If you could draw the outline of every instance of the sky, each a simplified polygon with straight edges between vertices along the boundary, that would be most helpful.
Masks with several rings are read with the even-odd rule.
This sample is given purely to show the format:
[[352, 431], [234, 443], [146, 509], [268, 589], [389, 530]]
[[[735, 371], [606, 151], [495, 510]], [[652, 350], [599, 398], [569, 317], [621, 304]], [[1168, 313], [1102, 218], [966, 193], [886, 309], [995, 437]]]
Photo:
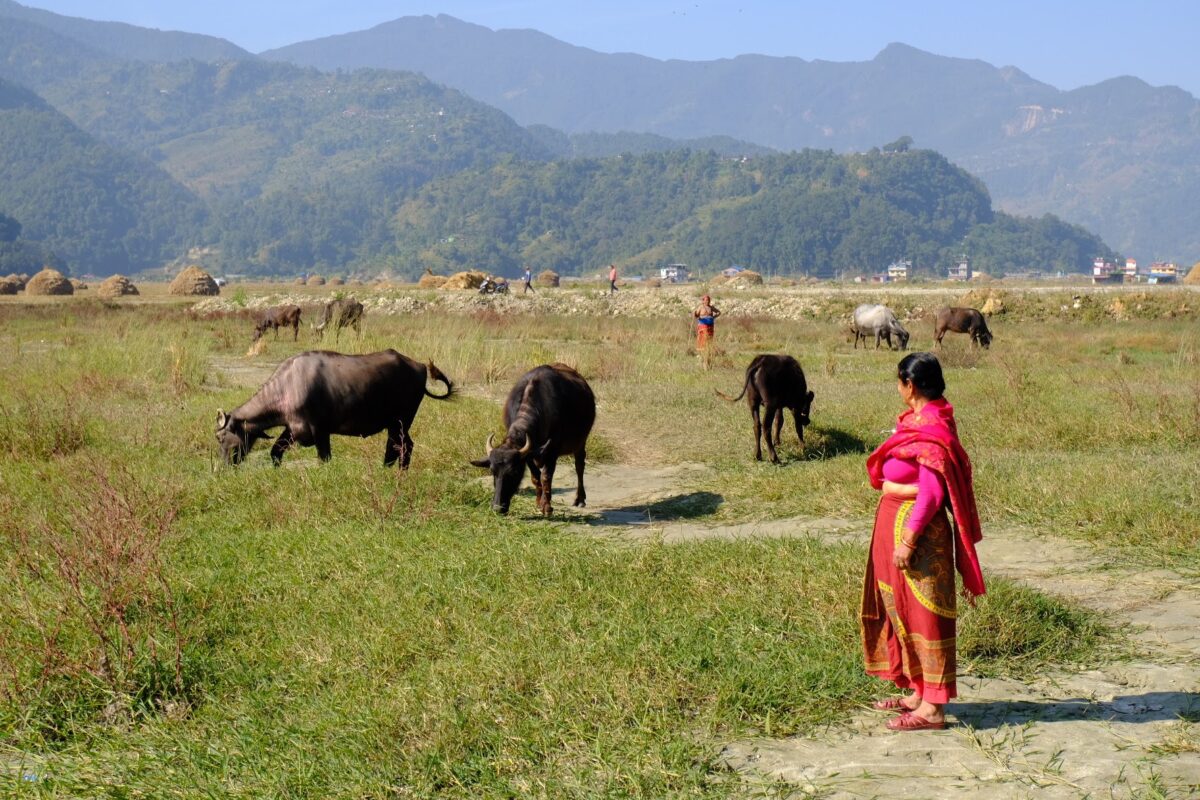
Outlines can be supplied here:
[[73, 16], [124, 21], [143, 26], [217, 35], [255, 52], [313, 38], [364, 29], [402, 16], [443, 13], [491, 28], [534, 28], [566, 42], [605, 52], [631, 52], [663, 59], [709, 60], [749, 53], [840, 61], [870, 60], [890, 42], [901, 42], [940, 55], [980, 59], [996, 66], [1014, 65], [1036, 79], [1067, 90], [1122, 75], [1135, 75], [1153, 85], [1176, 85], [1200, 98], [1200, 60], [1195, 49], [1200, 30], [1200, 0], [1089, 0], [953, 0], [891, 0], [885, 3], [862, 0], [715, 0], [605, 0], [596, 3], [571, 0], [286, 0], [206, 0], [200, 3], [157, 0], [21, 0], [25, 4]]

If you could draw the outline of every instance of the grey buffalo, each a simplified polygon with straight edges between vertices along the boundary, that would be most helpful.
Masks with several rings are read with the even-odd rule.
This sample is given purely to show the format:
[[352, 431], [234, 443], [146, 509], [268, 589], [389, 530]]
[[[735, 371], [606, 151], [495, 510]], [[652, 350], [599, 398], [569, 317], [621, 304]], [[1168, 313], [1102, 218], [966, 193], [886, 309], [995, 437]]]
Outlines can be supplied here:
[[[230, 413], [218, 412], [216, 435], [224, 462], [238, 465], [259, 439], [269, 438], [268, 430], [283, 427], [269, 454], [277, 467], [291, 445], [315, 446], [320, 460], [330, 459], [332, 434], [366, 437], [387, 429], [384, 463], [387, 467], [399, 460], [402, 467], [409, 467], [413, 445], [411, 426], [424, 395], [443, 400], [453, 395], [453, 383], [431, 362], [426, 365], [391, 350], [363, 355], [348, 355], [326, 351], [308, 351], [285, 360], [253, 397]], [[425, 386], [428, 380], [440, 382], [447, 388], [444, 394], [434, 394]]]
[[865, 341], [870, 335], [874, 337], [877, 350], [881, 340], [887, 340], [889, 348], [893, 348], [892, 336], [896, 337], [900, 350], [906, 350], [910, 336], [909, 332], [903, 327], [892, 310], [884, 305], [872, 304], [863, 304], [856, 308], [853, 315], [852, 329], [855, 335], [855, 349], [862, 339], [865, 346]]

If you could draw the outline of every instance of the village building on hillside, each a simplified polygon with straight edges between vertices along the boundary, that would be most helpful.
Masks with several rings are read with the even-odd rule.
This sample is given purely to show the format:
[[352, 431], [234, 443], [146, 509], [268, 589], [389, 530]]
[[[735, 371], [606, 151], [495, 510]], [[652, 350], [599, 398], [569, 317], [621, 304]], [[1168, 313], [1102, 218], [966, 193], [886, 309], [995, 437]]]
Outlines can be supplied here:
[[1176, 264], [1172, 262], [1153, 262], [1150, 267], [1148, 275], [1144, 277], [1148, 284], [1153, 284], [1176, 283], [1178, 276], [1178, 268]]
[[1136, 282], [1139, 274], [1138, 269], [1138, 265], [1136, 259], [1131, 258], [1127, 258], [1125, 262], [1124, 273], [1124, 282], [1129, 283]]
[[966, 255], [962, 255], [954, 266], [952, 266], [948, 269], [947, 276], [950, 280], [957, 280], [966, 281], [970, 280], [972, 276], [972, 272], [969, 259]]
[[1114, 261], [1101, 257], [1096, 257], [1093, 262], [1093, 274], [1092, 276], [1094, 284], [1112, 283], [1119, 283], [1123, 281], [1124, 271], [1124, 267], [1117, 265]]
[[660, 269], [660, 277], [662, 281], [672, 283], [680, 283], [690, 281], [690, 271], [686, 264], [671, 264]]

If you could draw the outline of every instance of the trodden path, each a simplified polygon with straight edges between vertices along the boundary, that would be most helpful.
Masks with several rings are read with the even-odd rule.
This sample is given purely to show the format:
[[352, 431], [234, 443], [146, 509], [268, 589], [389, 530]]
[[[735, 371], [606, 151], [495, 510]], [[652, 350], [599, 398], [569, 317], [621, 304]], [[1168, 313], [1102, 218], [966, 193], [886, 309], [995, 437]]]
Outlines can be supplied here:
[[[1200, 584], [1168, 571], [1136, 571], [1114, 567], [1092, 549], [1057, 538], [991, 527], [979, 549], [987, 573], [1003, 575], [1100, 611], [1111, 624], [1126, 626], [1142, 657], [1083, 672], [1055, 672], [1030, 682], [960, 676], [961, 701], [948, 706], [948, 727], [945, 731], [899, 734], [885, 731], [886, 714], [867, 710], [811, 736], [729, 742], [719, 760], [758, 783], [790, 785], [798, 796], [959, 798], [1200, 797]], [[589, 468], [589, 531], [621, 538], [678, 542], [710, 538], [803, 537], [866, 541], [870, 521], [806, 518], [712, 526], [695, 521], [713, 511], [721, 498], [679, 491], [704, 466], [686, 465], [653, 469], [600, 464]], [[574, 492], [572, 475], [555, 492]]]

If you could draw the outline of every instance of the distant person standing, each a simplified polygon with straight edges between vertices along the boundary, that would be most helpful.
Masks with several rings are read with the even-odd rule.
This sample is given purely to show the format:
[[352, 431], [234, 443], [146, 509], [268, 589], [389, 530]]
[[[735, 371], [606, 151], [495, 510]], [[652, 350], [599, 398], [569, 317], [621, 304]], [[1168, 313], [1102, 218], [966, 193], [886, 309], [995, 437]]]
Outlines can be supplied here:
[[609, 274], [610, 286], [610, 295], [618, 291], [617, 283], [617, 275], [618, 277], [617, 269], [614, 264], [610, 264]]
[[707, 349], [715, 334], [715, 319], [722, 313], [711, 302], [711, 297], [707, 294], [702, 296], [700, 305], [695, 310], [693, 315], [697, 323], [697, 350], [703, 353]]
[[523, 294], [534, 290], [531, 283], [532, 279], [531, 271], [529, 267], [525, 267], [523, 275]]

